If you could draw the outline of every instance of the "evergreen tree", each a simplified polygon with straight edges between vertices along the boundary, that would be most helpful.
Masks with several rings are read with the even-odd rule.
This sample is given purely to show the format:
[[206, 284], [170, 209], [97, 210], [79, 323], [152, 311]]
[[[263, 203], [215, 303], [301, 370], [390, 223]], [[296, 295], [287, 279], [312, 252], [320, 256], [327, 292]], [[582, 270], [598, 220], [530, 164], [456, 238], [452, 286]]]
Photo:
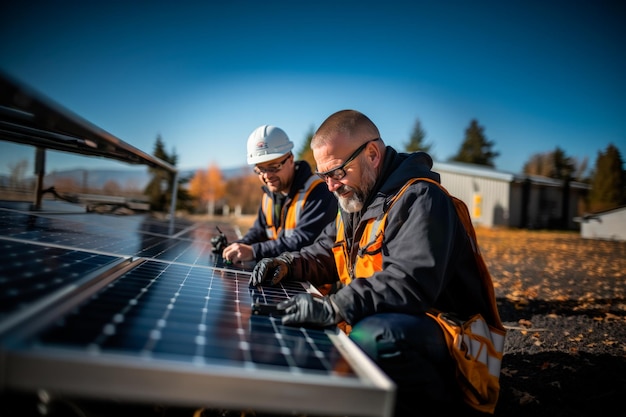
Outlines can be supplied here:
[[552, 154], [553, 164], [553, 168], [550, 177], [552, 178], [559, 179], [568, 180], [572, 179], [572, 175], [576, 170], [575, 164], [572, 158], [567, 156], [564, 151], [558, 146]]
[[609, 144], [604, 153], [600, 151], [597, 158], [594, 172], [592, 177], [591, 188], [589, 199], [590, 209], [593, 211], [601, 211], [614, 208], [626, 203], [626, 172], [623, 168], [623, 161], [619, 151], [613, 144]]
[[[149, 198], [151, 209], [157, 211], [168, 211], [171, 200], [172, 192], [172, 185], [174, 178], [174, 174], [159, 168], [153, 167], [149, 167], [149, 172], [152, 177], [150, 181], [145, 188], [144, 192]], [[163, 161], [168, 163], [173, 166], [176, 166], [178, 157], [173, 150], [171, 156], [165, 149], [165, 145], [160, 135], [158, 135], [154, 146], [153, 155]]]
[[317, 169], [316, 168], [316, 163], [310, 146], [313, 135], [314, 137], [315, 130], [314, 126], [311, 126], [305, 138], [304, 144], [296, 156], [296, 160], [304, 160], [308, 162], [313, 170]]
[[423, 142], [426, 136], [426, 133], [422, 127], [419, 119], [416, 119], [413, 130], [411, 136], [409, 140], [405, 145], [405, 151], [408, 152], [422, 151], [430, 154], [432, 144]]
[[465, 132], [465, 138], [457, 154], [449, 159], [452, 161], [457, 161], [489, 166], [494, 167], [493, 159], [497, 157], [499, 153], [491, 150], [495, 143], [492, 141], [487, 140], [484, 134], [484, 128], [479, 125], [477, 120], [473, 119]]

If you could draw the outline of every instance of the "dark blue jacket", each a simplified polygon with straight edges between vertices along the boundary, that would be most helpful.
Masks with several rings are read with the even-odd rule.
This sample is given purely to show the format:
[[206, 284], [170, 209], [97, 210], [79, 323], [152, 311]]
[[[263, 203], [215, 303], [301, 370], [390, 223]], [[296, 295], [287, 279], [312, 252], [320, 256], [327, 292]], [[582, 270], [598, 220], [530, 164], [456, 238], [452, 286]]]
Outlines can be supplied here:
[[[307, 198], [297, 223], [296, 228], [292, 231], [290, 236], [286, 236], [282, 228], [276, 240], [269, 240], [266, 230], [267, 223], [262, 206], [259, 207], [257, 218], [253, 225], [239, 242], [252, 245], [256, 261], [266, 257], [273, 257], [288, 251], [296, 251], [303, 247], [311, 244], [329, 222], [334, 221], [338, 208], [337, 200], [325, 183], [318, 183], [311, 191]], [[284, 225], [287, 211], [297, 193], [303, 191], [306, 182], [313, 174], [310, 165], [305, 161], [296, 161], [294, 178], [288, 194], [283, 204], [283, 215], [281, 219], [274, 218], [275, 225]], [[267, 187], [263, 186], [264, 193], [275, 202], [277, 194], [271, 193]]]
[[[389, 211], [383, 241], [383, 269], [366, 279], [356, 279], [336, 292], [334, 300], [346, 322], [353, 325], [363, 317], [377, 313], [392, 312], [420, 314], [433, 307], [465, 317], [478, 313], [490, 318], [489, 299], [484, 292], [470, 240], [457, 214], [453, 203], [446, 193], [435, 184], [419, 181], [410, 186]], [[349, 255], [353, 261], [359, 249], [358, 245], [362, 231], [368, 219], [377, 218], [382, 214], [390, 200], [410, 178], [425, 177], [440, 181], [439, 175], [431, 170], [433, 160], [423, 152], [409, 154], [396, 152], [393, 148], [387, 146], [382, 171], [361, 213], [341, 213], [349, 246]], [[336, 226], [334, 222], [327, 227], [314, 244], [292, 253], [291, 279], [306, 280], [317, 286], [337, 282], [338, 276], [332, 251], [336, 236]]]

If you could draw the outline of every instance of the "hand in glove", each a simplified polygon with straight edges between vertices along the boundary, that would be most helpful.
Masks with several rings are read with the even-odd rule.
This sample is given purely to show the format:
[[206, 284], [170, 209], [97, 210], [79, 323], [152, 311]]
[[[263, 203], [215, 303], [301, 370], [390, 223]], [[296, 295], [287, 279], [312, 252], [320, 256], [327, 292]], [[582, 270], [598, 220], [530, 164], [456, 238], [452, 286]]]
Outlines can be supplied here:
[[290, 299], [282, 302], [277, 305], [278, 310], [284, 310], [284, 314], [282, 318], [282, 324], [306, 324], [324, 327], [339, 323], [342, 319], [332, 299], [333, 295], [322, 297], [315, 297], [309, 293], [302, 293], [296, 295]]
[[263, 258], [255, 265], [249, 281], [249, 286], [256, 286], [267, 280], [271, 280], [271, 284], [274, 285], [278, 284], [283, 278], [289, 274], [290, 270], [290, 265], [293, 258], [289, 253], [284, 253], [275, 258]]

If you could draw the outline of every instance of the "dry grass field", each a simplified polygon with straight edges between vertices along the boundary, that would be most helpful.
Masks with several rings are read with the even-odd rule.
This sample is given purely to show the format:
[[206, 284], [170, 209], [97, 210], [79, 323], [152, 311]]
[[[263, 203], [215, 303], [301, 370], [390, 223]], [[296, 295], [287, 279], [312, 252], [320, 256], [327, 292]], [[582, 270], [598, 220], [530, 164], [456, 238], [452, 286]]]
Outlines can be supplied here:
[[626, 394], [626, 242], [581, 239], [577, 232], [478, 229], [477, 233], [480, 247], [492, 274], [501, 317], [508, 329], [501, 378], [501, 398], [496, 412], [497, 416], [571, 417], [576, 416], [626, 415], [622, 402]]

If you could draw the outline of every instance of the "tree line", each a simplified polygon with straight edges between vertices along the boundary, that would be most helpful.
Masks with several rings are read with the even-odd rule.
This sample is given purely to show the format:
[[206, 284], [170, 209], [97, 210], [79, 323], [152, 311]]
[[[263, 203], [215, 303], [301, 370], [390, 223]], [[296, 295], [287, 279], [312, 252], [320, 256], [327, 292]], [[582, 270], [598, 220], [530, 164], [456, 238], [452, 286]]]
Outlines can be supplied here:
[[[593, 168], [589, 171], [587, 158], [581, 161], [569, 155], [560, 147], [531, 155], [523, 166], [523, 174], [542, 176], [565, 181], [575, 181], [590, 184], [590, 190], [584, 203], [586, 212], [598, 212], [618, 207], [626, 204], [626, 172], [620, 151], [615, 145], [609, 144], [606, 149], [599, 151]], [[262, 194], [260, 181], [250, 170], [237, 177], [225, 181], [217, 164], [211, 164], [205, 169], [198, 169], [191, 178], [180, 178], [178, 185], [178, 209], [199, 213], [211, 213], [223, 211], [224, 206], [250, 215], [256, 212]], [[494, 160], [501, 154], [494, 150], [496, 142], [488, 139], [485, 133], [485, 129], [476, 119], [472, 119], [464, 133], [464, 138], [456, 153], [447, 160], [451, 162], [462, 162], [495, 168]], [[163, 194], [171, 195], [171, 191], [159, 185], [165, 183], [164, 173], [153, 172], [153, 178], [145, 190], [155, 210], [166, 210], [168, 206], [168, 197]], [[403, 146], [405, 152], [423, 151], [431, 154], [436, 159], [432, 152], [433, 143], [426, 141], [426, 133], [419, 119], [416, 119], [410, 136]], [[305, 160], [315, 168], [315, 162], [309, 145], [315, 131], [312, 126], [305, 138], [303, 145], [296, 154], [297, 159]], [[178, 158], [174, 151], [167, 153], [162, 138], [158, 136], [155, 145], [153, 155], [175, 166]]]

